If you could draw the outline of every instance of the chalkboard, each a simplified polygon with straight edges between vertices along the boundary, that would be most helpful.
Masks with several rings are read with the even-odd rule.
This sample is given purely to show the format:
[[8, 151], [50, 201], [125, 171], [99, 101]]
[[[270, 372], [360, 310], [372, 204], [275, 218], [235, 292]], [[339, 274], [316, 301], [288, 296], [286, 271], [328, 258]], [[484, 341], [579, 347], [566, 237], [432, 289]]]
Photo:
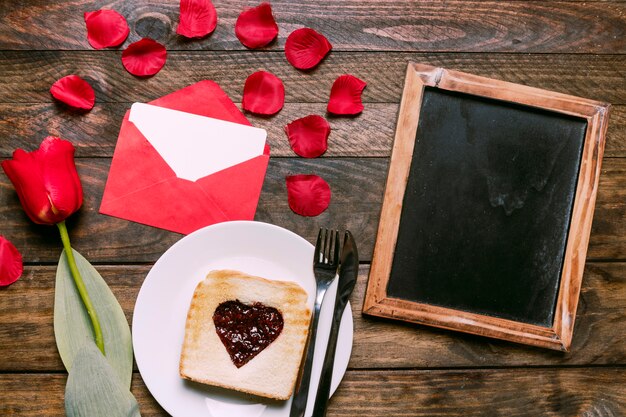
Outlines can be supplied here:
[[389, 296], [546, 326], [552, 324], [587, 123], [584, 119], [491, 99], [426, 87], [424, 92], [409, 177], [405, 192], [396, 249], [387, 290]]
[[363, 311], [368, 314], [405, 320], [566, 351], [570, 344], [600, 171], [609, 106], [598, 102], [423, 65], [409, 64], [377, 239]]

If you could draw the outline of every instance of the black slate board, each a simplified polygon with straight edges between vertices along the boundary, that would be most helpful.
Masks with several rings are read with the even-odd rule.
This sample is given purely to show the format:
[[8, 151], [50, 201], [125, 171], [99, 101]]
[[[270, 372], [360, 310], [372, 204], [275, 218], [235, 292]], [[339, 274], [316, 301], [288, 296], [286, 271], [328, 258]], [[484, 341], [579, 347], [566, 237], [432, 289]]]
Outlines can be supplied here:
[[552, 325], [587, 122], [583, 119], [506, 102], [427, 87], [424, 92], [410, 173], [404, 199], [394, 258], [386, 294], [391, 297], [544, 326]]

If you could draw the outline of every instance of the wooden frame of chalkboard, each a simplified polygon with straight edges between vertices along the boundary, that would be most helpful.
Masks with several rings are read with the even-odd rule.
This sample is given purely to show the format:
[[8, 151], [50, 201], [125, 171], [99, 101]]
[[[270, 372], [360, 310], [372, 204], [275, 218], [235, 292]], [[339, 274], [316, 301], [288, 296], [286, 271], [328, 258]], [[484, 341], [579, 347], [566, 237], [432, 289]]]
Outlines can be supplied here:
[[[610, 105], [590, 100], [535, 88], [420, 64], [410, 63], [407, 70], [378, 231], [363, 308], [364, 314], [401, 320], [563, 351], [569, 351], [571, 342], [598, 186]], [[576, 162], [577, 176], [571, 176], [572, 196], [571, 212], [565, 213], [571, 220], [564, 230], [562, 261], [559, 265], [560, 277], [555, 283], [556, 294], [549, 317], [551, 324], [536, 324], [448, 306], [437, 305], [389, 295], [388, 290], [401, 222], [401, 217], [410, 174], [425, 89], [441, 91], [447, 94], [467, 95], [489, 100], [579, 119], [587, 126], [581, 130], [580, 162]]]

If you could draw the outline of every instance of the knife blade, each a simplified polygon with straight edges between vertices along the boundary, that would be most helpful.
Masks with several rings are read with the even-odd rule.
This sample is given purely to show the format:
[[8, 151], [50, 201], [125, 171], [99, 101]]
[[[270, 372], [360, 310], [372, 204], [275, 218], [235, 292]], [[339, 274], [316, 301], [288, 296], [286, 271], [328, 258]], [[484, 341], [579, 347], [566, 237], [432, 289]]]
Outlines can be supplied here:
[[313, 417], [324, 417], [326, 414], [330, 393], [336, 348], [340, 324], [342, 317], [350, 296], [355, 286], [357, 279], [359, 266], [358, 253], [355, 240], [350, 232], [346, 230], [341, 256], [338, 283], [330, 335], [327, 347], [313, 410]]

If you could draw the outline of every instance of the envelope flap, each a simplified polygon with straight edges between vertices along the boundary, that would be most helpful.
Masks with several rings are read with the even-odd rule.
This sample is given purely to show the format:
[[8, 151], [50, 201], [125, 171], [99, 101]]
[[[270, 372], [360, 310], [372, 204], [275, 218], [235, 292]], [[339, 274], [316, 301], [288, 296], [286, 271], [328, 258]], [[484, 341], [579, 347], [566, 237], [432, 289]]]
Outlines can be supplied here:
[[115, 200], [127, 194], [132, 190], [146, 188], [170, 178], [176, 178], [176, 174], [165, 161], [143, 136], [133, 123], [129, 122], [129, 110], [124, 117], [114, 155], [111, 165], [103, 199]]
[[183, 180], [173, 177], [144, 188], [133, 189], [123, 196], [116, 199], [104, 198], [100, 208], [101, 213], [120, 217], [150, 226], [161, 227], [167, 224], [167, 229], [176, 232], [186, 234], [210, 224], [229, 220], [217, 201], [196, 183]]
[[157, 99], [148, 103], [153, 105], [186, 112], [199, 115], [251, 126], [251, 124], [247, 119], [215, 81], [204, 80]]
[[269, 160], [269, 155], [262, 155], [250, 160], [203, 178], [197, 181], [198, 186], [214, 197], [218, 201], [225, 202], [221, 206], [221, 210], [229, 216], [231, 220], [239, 220], [252, 219], [255, 214], [265, 175]]

